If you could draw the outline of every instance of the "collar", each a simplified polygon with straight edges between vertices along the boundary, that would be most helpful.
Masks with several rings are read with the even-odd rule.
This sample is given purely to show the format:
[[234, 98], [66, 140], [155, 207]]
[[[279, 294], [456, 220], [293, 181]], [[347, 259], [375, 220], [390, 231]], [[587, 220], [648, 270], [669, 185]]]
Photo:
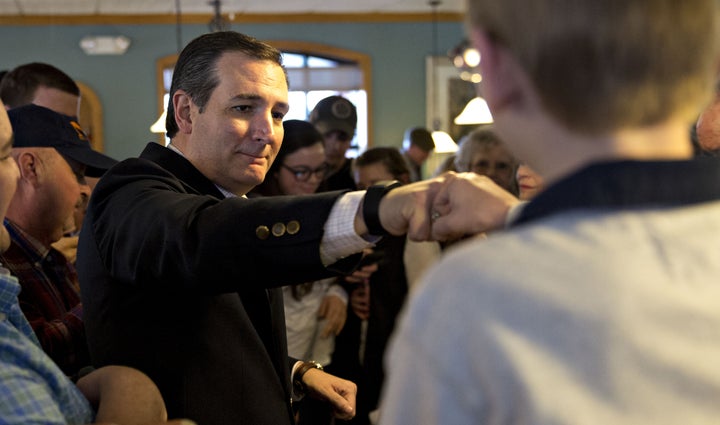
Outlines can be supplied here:
[[26, 252], [29, 258], [34, 262], [41, 262], [50, 253], [50, 248], [46, 246], [23, 230], [7, 218], [4, 221], [5, 227], [10, 235], [12, 241], [19, 246], [22, 250]]
[[[213, 183], [218, 190], [223, 194], [225, 198], [237, 197], [238, 196], [218, 185]], [[174, 145], [173, 145], [171, 141], [166, 147], [175, 152], [184, 158], [187, 159], [183, 153]], [[245, 194], [241, 197], [246, 198]]]
[[596, 163], [582, 169], [548, 187], [522, 209], [514, 225], [525, 223], [568, 210], [589, 209], [625, 209], [691, 205], [720, 199], [720, 158], [699, 158], [694, 160], [672, 161], [623, 161]]

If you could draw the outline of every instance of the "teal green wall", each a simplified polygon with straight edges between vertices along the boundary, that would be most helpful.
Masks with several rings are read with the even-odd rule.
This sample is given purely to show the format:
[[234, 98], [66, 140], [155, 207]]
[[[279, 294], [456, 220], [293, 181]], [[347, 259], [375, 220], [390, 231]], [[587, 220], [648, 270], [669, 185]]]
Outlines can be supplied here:
[[[158, 58], [175, 53], [177, 49], [175, 27], [171, 25], [154, 25], [64, 26], [0, 26], [0, 69], [10, 69], [20, 64], [37, 61], [53, 64], [77, 80], [89, 85], [97, 92], [104, 110], [105, 152], [118, 159], [137, 156], [146, 143], [157, 138], [148, 130], [157, 114], [155, 62]], [[425, 57], [432, 52], [431, 23], [417, 23], [268, 24], [233, 25], [231, 29], [243, 32], [264, 40], [295, 40], [327, 44], [368, 54], [372, 57], [373, 99], [372, 111], [374, 141], [376, 145], [399, 146], [405, 129], [413, 125], [425, 125]], [[133, 43], [126, 54], [121, 56], [88, 56], [83, 53], [77, 43], [85, 35], [121, 35], [129, 37]], [[439, 23], [438, 28], [438, 51], [445, 52], [459, 42], [463, 35], [462, 23]], [[183, 25], [182, 30], [183, 44], [208, 30], [205, 25]]]

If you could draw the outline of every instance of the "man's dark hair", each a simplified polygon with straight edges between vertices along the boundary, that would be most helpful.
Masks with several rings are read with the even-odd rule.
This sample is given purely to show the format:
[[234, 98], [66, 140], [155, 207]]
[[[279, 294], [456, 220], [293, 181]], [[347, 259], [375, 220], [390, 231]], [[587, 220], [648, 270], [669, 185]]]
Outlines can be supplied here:
[[57, 68], [51, 65], [45, 63], [33, 62], [16, 67], [5, 74], [0, 82], [0, 97], [8, 108], [14, 108], [26, 105], [32, 103], [33, 98], [38, 87], [42, 86], [59, 90], [80, 97], [80, 89], [73, 79]]
[[427, 129], [423, 127], [412, 127], [407, 129], [404, 135], [403, 145], [403, 149], [407, 150], [413, 145], [418, 147], [425, 152], [430, 152], [435, 148], [435, 144], [432, 138], [431, 132]]
[[171, 86], [167, 108], [166, 130], [168, 138], [173, 138], [179, 129], [175, 120], [172, 99], [177, 90], [184, 90], [202, 112], [219, 82], [217, 74], [217, 62], [222, 55], [227, 52], [240, 52], [253, 59], [273, 61], [283, 68], [281, 52], [270, 45], [244, 34], [232, 31], [223, 31], [205, 34], [192, 40], [181, 52], [175, 66]]
[[389, 147], [374, 147], [367, 150], [356, 158], [353, 164], [354, 168], [380, 163], [384, 165], [388, 171], [396, 179], [405, 182], [409, 174], [409, 169], [401, 154], [397, 148]]

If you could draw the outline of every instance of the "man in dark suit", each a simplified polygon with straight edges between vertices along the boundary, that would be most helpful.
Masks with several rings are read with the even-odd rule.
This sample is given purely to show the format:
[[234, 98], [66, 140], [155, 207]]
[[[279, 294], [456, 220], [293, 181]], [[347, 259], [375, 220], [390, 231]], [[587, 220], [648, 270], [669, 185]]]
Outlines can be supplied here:
[[[316, 280], [340, 272], [350, 272], [359, 260], [359, 252], [386, 231], [398, 234], [406, 231], [418, 238], [450, 236], [460, 229], [432, 230], [429, 209], [439, 189], [473, 186], [470, 179], [459, 178], [392, 190], [378, 186], [366, 192], [334, 192], [310, 196], [245, 199], [243, 195], [262, 181], [278, 151], [283, 137], [282, 119], [289, 109], [287, 79], [278, 50], [234, 31], [203, 35], [189, 43], [180, 55], [174, 71], [166, 125], [171, 145], [149, 144], [139, 158], [126, 160], [107, 172], [93, 193], [80, 239], [78, 264], [91, 359], [96, 366], [111, 364], [132, 365], [149, 375], [157, 384], [165, 399], [170, 417], [184, 416], [203, 424], [292, 424], [291, 397], [304, 393], [329, 402], [340, 419], [354, 416], [356, 385], [316, 369], [312, 363], [288, 360], [280, 285]], [[462, 228], [471, 228], [468, 218], [477, 216], [463, 209], [464, 202], [442, 202], [437, 211]]]

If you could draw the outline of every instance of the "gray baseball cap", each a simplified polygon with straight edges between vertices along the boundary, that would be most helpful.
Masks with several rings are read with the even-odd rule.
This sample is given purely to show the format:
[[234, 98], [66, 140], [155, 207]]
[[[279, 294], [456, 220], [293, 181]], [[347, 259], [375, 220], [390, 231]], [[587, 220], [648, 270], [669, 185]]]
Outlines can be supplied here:
[[337, 130], [344, 132], [353, 137], [357, 126], [357, 114], [356, 107], [348, 100], [341, 96], [330, 96], [320, 101], [311, 112], [309, 120], [322, 134]]

